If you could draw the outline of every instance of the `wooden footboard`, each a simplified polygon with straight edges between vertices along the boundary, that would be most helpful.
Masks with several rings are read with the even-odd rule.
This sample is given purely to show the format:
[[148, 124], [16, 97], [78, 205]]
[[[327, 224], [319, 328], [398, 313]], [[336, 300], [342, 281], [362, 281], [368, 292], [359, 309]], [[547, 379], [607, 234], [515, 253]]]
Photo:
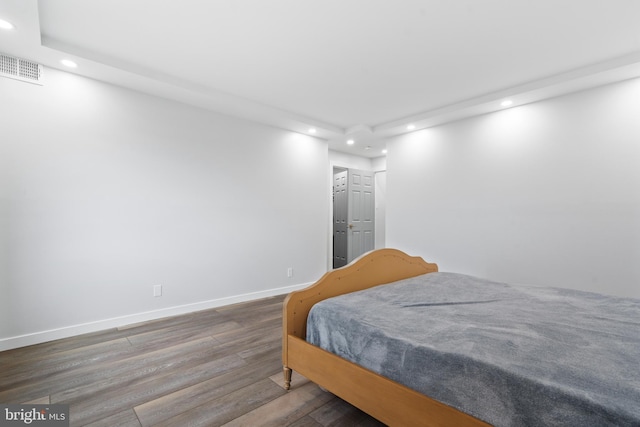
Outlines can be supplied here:
[[376, 373], [361, 367], [296, 337], [289, 335], [288, 340], [291, 368], [317, 384], [386, 424], [390, 426], [433, 427], [488, 427], [488, 424], [406, 387]]
[[419, 257], [413, 257], [394, 249], [382, 249], [367, 253], [347, 266], [327, 273], [319, 280], [308, 288], [293, 292], [286, 297], [283, 308], [283, 365], [286, 389], [290, 387], [291, 374], [294, 370], [388, 425], [409, 426], [487, 426], [487, 424], [417, 392], [310, 344], [306, 342], [306, 324], [309, 311], [314, 304], [324, 299], [432, 272], [439, 271], [436, 264], [428, 263]]

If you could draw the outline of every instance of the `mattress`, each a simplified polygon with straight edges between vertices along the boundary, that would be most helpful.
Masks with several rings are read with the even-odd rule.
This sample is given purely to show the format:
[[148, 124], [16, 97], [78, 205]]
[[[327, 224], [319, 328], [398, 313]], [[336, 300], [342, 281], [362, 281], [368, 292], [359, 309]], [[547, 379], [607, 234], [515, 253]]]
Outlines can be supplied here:
[[568, 289], [515, 286], [454, 273], [430, 273], [421, 276], [328, 299], [316, 304], [309, 313], [306, 339], [310, 343], [496, 426], [640, 426], [640, 300], [614, 297]]

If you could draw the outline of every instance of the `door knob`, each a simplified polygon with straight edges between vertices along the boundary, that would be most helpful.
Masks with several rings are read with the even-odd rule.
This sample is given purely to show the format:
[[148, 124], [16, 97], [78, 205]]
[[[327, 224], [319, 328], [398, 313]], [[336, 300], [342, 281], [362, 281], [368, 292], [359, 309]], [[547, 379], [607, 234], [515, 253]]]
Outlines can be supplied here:
[[353, 228], [353, 224], [349, 224], [348, 226], [350, 230], [351, 229]]

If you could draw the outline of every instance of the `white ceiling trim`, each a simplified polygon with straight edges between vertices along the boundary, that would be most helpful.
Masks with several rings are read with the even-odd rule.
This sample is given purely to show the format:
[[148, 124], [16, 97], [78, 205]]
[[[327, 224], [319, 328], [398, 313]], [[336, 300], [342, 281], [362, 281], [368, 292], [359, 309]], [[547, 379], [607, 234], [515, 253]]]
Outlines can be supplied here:
[[[407, 125], [411, 123], [418, 130], [502, 109], [499, 102], [506, 98], [513, 100], [513, 107], [640, 76], [640, 51], [634, 53], [513, 87], [507, 88], [432, 110], [425, 111], [388, 122], [373, 124], [356, 123], [346, 128], [217, 90], [131, 63], [126, 63], [116, 58], [102, 56], [94, 52], [41, 35], [37, 0], [4, 0], [0, 7], [2, 15], [13, 20], [16, 27], [14, 34], [0, 39], [0, 52], [38, 62], [48, 67], [62, 70], [156, 96], [217, 112], [305, 134], [312, 128], [316, 129], [314, 136], [328, 141], [330, 149], [368, 157], [378, 157], [388, 138], [408, 132]], [[75, 60], [81, 64], [75, 71], [64, 68], [59, 62], [63, 57]], [[348, 147], [345, 142], [350, 138], [356, 139], [358, 143]]]
[[510, 99], [513, 103], [510, 108], [608, 84], [633, 78], [640, 76], [640, 51], [608, 61], [599, 63], [514, 87], [491, 93], [435, 110], [425, 112], [374, 127], [373, 132], [382, 137], [389, 137], [408, 132], [406, 126], [410, 123], [414, 125], [416, 130], [427, 128], [466, 118], [489, 113], [504, 109], [500, 104], [501, 100]]
[[[635, 53], [571, 71], [491, 93], [440, 108], [372, 126], [357, 124], [345, 129], [313, 118], [303, 116], [231, 94], [216, 90], [112, 58], [108, 58], [43, 36], [41, 46], [83, 59], [83, 67], [74, 73], [102, 80], [110, 83], [217, 112], [304, 134], [311, 128], [316, 129], [315, 136], [329, 141], [331, 149], [369, 157], [379, 157], [387, 139], [408, 132], [407, 125], [412, 124], [419, 130], [505, 109], [499, 103], [504, 99], [511, 99], [513, 104], [510, 108], [608, 84], [633, 78], [640, 77], [640, 51]], [[344, 143], [350, 138], [358, 139], [359, 145], [351, 148]], [[91, 61], [92, 67], [87, 66], [86, 61]], [[63, 69], [54, 63], [55, 68]]]

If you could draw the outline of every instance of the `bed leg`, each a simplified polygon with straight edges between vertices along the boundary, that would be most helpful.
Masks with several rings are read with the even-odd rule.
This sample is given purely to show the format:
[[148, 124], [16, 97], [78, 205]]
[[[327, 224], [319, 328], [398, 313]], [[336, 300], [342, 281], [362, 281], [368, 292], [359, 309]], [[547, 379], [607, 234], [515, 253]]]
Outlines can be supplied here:
[[292, 369], [289, 368], [285, 366], [283, 367], [284, 381], [284, 387], [286, 390], [290, 390], [292, 374]]

